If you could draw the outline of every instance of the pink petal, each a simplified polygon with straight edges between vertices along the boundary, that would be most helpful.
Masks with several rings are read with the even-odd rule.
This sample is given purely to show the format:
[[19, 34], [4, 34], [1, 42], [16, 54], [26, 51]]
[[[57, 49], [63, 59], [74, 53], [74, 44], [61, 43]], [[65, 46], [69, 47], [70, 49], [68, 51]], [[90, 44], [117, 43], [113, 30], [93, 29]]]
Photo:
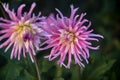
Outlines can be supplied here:
[[10, 42], [10, 43], [5, 50], [6, 53], [7, 51], [14, 43], [14, 41]]
[[31, 12], [32, 14], [34, 7], [35, 9], [36, 3], [33, 3], [27, 15], [29, 18], [31, 16]]
[[8, 45], [10, 43], [10, 39], [8, 39], [8, 40], [1, 44], [0, 47], [0, 48], [4, 48], [3, 47]]
[[74, 20], [73, 19], [74, 17], [76, 12], [78, 9], [79, 8], [75, 8], [75, 10], [73, 5], [69, 6], [71, 7], [71, 14], [70, 19]]
[[20, 19], [22, 16], [22, 11], [25, 6], [25, 4], [23, 4], [18, 8], [17, 13], [17, 15]]

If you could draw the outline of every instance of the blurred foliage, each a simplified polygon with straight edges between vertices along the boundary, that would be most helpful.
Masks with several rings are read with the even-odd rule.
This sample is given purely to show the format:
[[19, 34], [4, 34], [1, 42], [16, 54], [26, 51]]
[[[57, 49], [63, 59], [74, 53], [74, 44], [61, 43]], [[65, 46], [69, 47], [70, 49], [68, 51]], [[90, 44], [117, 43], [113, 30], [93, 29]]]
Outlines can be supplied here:
[[[38, 52], [37, 57], [38, 60], [41, 73], [42, 80], [120, 80], [119, 78], [120, 74], [120, 35], [120, 12], [119, 8], [120, 0], [1, 0], [1, 2], [5, 2], [10, 4], [10, 8], [18, 9], [17, 8], [18, 6], [23, 3], [28, 4], [26, 5], [27, 7], [23, 10], [28, 10], [29, 4], [33, 3], [31, 2], [36, 2], [37, 6], [33, 12], [38, 13], [38, 11], [42, 11], [42, 15], [47, 16], [51, 13], [55, 13], [56, 15], [55, 8], [59, 8], [63, 13], [64, 15], [69, 16], [70, 12], [70, 10], [69, 6], [72, 4], [76, 7], [80, 8], [78, 12], [77, 13], [79, 14], [83, 12], [87, 12], [87, 14], [86, 18], [87, 18], [92, 21], [92, 28], [94, 28], [96, 33], [102, 34], [104, 36], [104, 40], [100, 40], [99, 45], [101, 45], [100, 50], [96, 51], [90, 51], [91, 55], [89, 60], [90, 62], [91, 63], [87, 64], [85, 68], [81, 68], [77, 65], [74, 64], [74, 60], [71, 66], [71, 69], [67, 69], [63, 67], [60, 67], [56, 65], [56, 60], [50, 62], [46, 59], [43, 59], [44, 55], [47, 55], [49, 52], [49, 50], [47, 51]], [[16, 59], [12, 60], [9, 59], [11, 50], [10, 50], [6, 53], [4, 53], [4, 49], [0, 49], [0, 80], [37, 80], [37, 75], [34, 63], [33, 64], [30, 60], [28, 55], [26, 59], [21, 58], [20, 62]], [[2, 17], [3, 15], [0, 11], [0, 16]]]

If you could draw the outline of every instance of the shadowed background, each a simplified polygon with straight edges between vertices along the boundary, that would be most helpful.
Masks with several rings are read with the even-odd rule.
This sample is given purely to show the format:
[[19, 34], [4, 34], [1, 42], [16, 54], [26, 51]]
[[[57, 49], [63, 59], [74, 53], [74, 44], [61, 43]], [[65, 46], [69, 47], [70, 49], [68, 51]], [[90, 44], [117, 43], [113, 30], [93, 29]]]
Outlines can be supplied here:
[[[70, 6], [72, 3], [75, 7], [79, 7], [77, 14], [80, 14], [85, 12], [88, 14], [84, 17], [86, 18], [92, 22], [92, 24], [91, 28], [95, 29], [94, 30], [94, 33], [98, 33], [104, 36], [104, 39], [100, 39], [100, 42], [96, 44], [96, 43], [93, 44], [97, 45], [101, 45], [99, 50], [95, 51], [90, 51], [91, 57], [90, 55], [89, 61], [90, 63], [85, 65], [87, 66], [83, 69], [82, 69], [77, 65], [75, 65], [73, 60], [70, 70], [63, 67], [61, 68], [58, 66], [56, 64], [57, 59], [51, 62], [50, 63], [47, 59], [43, 59], [44, 56], [48, 54], [51, 51], [49, 50], [37, 52], [37, 56], [41, 72], [42, 80], [119, 80], [120, 72], [120, 32], [120, 12], [119, 8], [120, 1], [118, 0], [1, 0], [2, 2], [9, 3], [10, 7], [10, 9], [14, 8], [16, 10], [22, 3], [26, 3], [26, 7], [22, 10], [27, 11], [32, 3], [32, 2], [36, 2], [37, 6], [36, 5], [34, 12], [37, 14], [40, 10], [43, 16], [47, 16], [51, 13], [57, 14], [56, 13], [55, 8], [57, 8], [61, 10], [64, 15], [69, 17], [70, 13]], [[11, 50], [10, 50], [6, 53], [4, 53], [4, 49], [0, 49], [0, 80], [37, 80], [36, 70], [34, 65], [29, 58], [29, 54], [25, 60], [21, 55], [21, 60], [19, 61], [16, 59], [10, 60], [10, 54]], [[3, 17], [1, 10], [0, 11], [0, 17]], [[3, 42], [1, 41], [0, 41], [1, 44]]]

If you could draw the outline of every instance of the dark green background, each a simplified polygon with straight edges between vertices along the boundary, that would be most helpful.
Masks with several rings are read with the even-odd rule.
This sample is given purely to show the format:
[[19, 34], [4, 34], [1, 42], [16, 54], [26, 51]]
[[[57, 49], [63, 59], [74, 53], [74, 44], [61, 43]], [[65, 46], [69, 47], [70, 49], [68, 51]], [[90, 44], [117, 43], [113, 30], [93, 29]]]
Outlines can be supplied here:
[[[46, 59], [43, 59], [43, 56], [49, 54], [50, 50], [39, 52], [38, 52], [37, 56], [41, 72], [42, 80], [119, 80], [120, 74], [120, 26], [120, 9], [119, 4], [120, 6], [120, 0], [2, 0], [0, 1], [9, 3], [11, 10], [13, 7], [16, 11], [17, 7], [23, 3], [27, 5], [24, 9], [25, 11], [27, 10], [28, 11], [32, 2], [36, 2], [38, 4], [37, 5], [34, 11], [36, 14], [40, 11], [41, 11], [43, 16], [47, 16], [51, 13], [57, 14], [56, 13], [55, 8], [59, 8], [63, 13], [64, 15], [69, 17], [70, 13], [70, 6], [72, 3], [75, 7], [79, 7], [79, 11], [77, 13], [79, 14], [83, 12], [87, 12], [87, 16], [85, 18], [89, 19], [92, 23], [91, 29], [92, 28], [94, 29], [94, 33], [98, 33], [104, 36], [104, 39], [100, 39], [100, 42], [94, 45], [101, 45], [100, 49], [96, 51], [90, 51], [91, 57], [90, 55], [89, 61], [90, 63], [85, 65], [87, 66], [83, 69], [82, 69], [77, 65], [75, 65], [73, 60], [70, 70], [63, 67], [61, 68], [55, 64], [57, 60], [50, 62]], [[30, 61], [29, 56], [29, 54], [25, 60], [23, 56], [19, 62], [17, 59], [10, 60], [10, 54], [11, 50], [10, 50], [6, 53], [4, 53], [4, 49], [0, 49], [0, 80], [37, 80], [36, 70], [34, 64]], [[0, 10], [0, 16], [3, 16], [1, 12]]]

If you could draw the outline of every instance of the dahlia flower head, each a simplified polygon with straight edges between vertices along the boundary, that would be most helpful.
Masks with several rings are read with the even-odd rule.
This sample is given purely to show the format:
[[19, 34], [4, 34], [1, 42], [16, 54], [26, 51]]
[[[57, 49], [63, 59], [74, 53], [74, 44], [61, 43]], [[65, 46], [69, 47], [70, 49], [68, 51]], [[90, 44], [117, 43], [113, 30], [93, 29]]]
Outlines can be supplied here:
[[[51, 48], [52, 48], [50, 54], [47, 56], [44, 57], [49, 59], [49, 61], [51, 61], [55, 59], [55, 58], [60, 59], [56, 62], [61, 66], [65, 66], [66, 68], [70, 68], [71, 62], [72, 62], [72, 58], [74, 58], [75, 63], [82, 67], [84, 67], [83, 60], [87, 63], [89, 63], [88, 59], [90, 56], [89, 49], [96, 50], [100, 47], [98, 46], [94, 47], [91, 41], [99, 41], [98, 38], [103, 38], [103, 36], [98, 34], [94, 34], [92, 29], [89, 30], [90, 25], [91, 27], [91, 22], [86, 19], [82, 18], [87, 14], [85, 13], [80, 14], [82, 15], [76, 15], [76, 11], [80, 8], [74, 8], [73, 4], [72, 6], [71, 4], [71, 13], [70, 17], [67, 17], [62, 14], [60, 10], [56, 9], [56, 11], [59, 13], [56, 16], [50, 15], [47, 19], [43, 20], [43, 24], [42, 28], [45, 32], [49, 33], [48, 34], [44, 36], [48, 39], [43, 43], [40, 45], [42, 46], [46, 44], [48, 45], [39, 49], [41, 50], [45, 50]], [[87, 23], [89, 25], [84, 25]], [[67, 60], [67, 64], [66, 62]]]
[[0, 48], [2, 48], [6, 46], [7, 46], [5, 50], [5, 53], [11, 46], [12, 48], [11, 54], [10, 58], [12, 59], [18, 57], [18, 60], [20, 60], [20, 56], [23, 55], [25, 58], [27, 53], [29, 54], [32, 61], [33, 62], [34, 62], [33, 57], [31, 57], [36, 55], [36, 52], [39, 48], [40, 41], [41, 35], [40, 35], [43, 31], [40, 29], [38, 25], [39, 23], [43, 17], [40, 17], [41, 13], [39, 13], [36, 17], [34, 13], [32, 14], [33, 11], [36, 5], [37, 4], [33, 3], [30, 8], [29, 12], [24, 12], [22, 15], [22, 11], [25, 6], [25, 4], [20, 5], [17, 11], [17, 13], [15, 13], [14, 9], [12, 10], [9, 9], [9, 5], [7, 4], [3, 4], [3, 8], [5, 9], [6, 13], [8, 13], [9, 19], [1, 18], [0, 19], [0, 28], [3, 28], [0, 31], [0, 41], [3, 40], [3, 43], [0, 44]]

